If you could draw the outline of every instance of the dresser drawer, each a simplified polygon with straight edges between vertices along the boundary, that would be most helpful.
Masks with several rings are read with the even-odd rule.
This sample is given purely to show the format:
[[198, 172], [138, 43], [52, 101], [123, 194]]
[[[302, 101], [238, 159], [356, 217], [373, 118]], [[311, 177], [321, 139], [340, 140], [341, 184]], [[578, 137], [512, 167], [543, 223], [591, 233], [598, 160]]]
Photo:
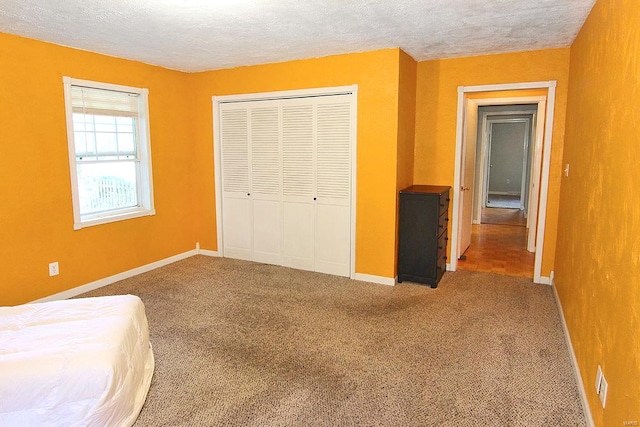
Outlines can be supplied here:
[[446, 229], [445, 232], [440, 235], [437, 242], [437, 258], [439, 259], [446, 255], [448, 238], [447, 236]]
[[444, 232], [446, 232], [448, 227], [448, 220], [449, 222], [448, 213], [446, 212], [441, 215], [440, 216], [438, 222], [438, 227], [436, 235], [439, 236]]
[[439, 215], [441, 215], [448, 210], [450, 198], [449, 197], [449, 193], [448, 191], [441, 194], [440, 193], [439, 202]]
[[436, 265], [436, 281], [439, 281], [440, 279], [444, 274], [446, 270], [446, 262], [447, 258], [448, 257], [444, 256], [440, 258], [439, 258]]

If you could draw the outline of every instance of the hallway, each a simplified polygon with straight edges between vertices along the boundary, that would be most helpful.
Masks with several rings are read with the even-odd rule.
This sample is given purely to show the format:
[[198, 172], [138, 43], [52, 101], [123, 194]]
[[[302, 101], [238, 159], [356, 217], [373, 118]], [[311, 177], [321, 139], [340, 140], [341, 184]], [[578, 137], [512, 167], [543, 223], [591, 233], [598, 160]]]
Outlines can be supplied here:
[[520, 209], [506, 209], [488, 208], [482, 210], [482, 224], [472, 224], [471, 244], [465, 253], [466, 260], [458, 260], [458, 269], [493, 273], [521, 277], [533, 278], [534, 254], [527, 251], [526, 246], [527, 237], [526, 220]]

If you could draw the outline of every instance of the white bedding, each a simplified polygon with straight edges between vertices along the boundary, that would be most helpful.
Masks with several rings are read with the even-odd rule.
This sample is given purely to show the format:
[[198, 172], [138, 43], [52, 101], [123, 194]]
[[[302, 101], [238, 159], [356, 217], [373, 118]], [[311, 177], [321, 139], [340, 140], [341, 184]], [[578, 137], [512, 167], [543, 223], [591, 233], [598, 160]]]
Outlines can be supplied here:
[[154, 359], [149, 340], [148, 325], [143, 303], [137, 296], [125, 295], [28, 304], [14, 307], [0, 307], [0, 426], [131, 426], [135, 421], [146, 398], [154, 368]]

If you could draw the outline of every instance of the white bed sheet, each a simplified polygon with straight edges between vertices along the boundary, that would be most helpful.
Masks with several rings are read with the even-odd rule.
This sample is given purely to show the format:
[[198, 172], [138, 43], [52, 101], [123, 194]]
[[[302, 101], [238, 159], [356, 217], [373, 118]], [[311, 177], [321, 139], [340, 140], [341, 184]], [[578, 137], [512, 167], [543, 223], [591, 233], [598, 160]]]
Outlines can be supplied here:
[[28, 304], [14, 307], [0, 307], [0, 426], [132, 426], [144, 403], [154, 370], [154, 358], [149, 339], [148, 323], [142, 301], [137, 296], [123, 295]]

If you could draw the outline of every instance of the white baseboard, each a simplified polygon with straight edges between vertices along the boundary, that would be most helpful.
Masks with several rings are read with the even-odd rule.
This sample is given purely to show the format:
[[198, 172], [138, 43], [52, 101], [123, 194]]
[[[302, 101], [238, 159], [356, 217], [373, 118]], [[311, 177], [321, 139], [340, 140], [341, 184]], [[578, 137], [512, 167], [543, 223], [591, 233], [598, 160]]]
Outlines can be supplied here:
[[198, 250], [195, 249], [148, 264], [123, 272], [101, 279], [52, 295], [33, 301], [34, 303], [61, 300], [66, 299], [94, 290], [111, 284], [158, 268], [187, 258], [198, 254]]
[[520, 196], [521, 193], [512, 191], [491, 191], [493, 192], [488, 192], [488, 195], [505, 195]]
[[200, 249], [200, 245], [199, 242], [196, 242], [196, 246], [195, 249], [196, 253], [201, 255], [213, 257], [220, 257], [222, 256], [220, 252], [219, 251], [215, 251], [203, 249]]
[[540, 284], [551, 285], [551, 277], [541, 276], [540, 277], [534, 278], [534, 283]]
[[396, 285], [396, 278], [391, 278], [380, 276], [371, 275], [359, 273], [355, 273], [353, 279], [355, 280], [385, 285], [392, 286]]
[[214, 257], [221, 257], [221, 254], [217, 251], [201, 249], [197, 249], [197, 254], [205, 256]]
[[550, 284], [552, 287], [554, 296], [559, 313], [566, 343], [569, 350], [571, 362], [576, 380], [578, 391], [580, 395], [582, 407], [584, 412], [588, 427], [594, 427], [594, 423], [587, 398], [585, 389], [580, 372], [576, 357], [570, 337], [570, 334], [566, 322], [559, 297], [554, 283], [552, 280]]

